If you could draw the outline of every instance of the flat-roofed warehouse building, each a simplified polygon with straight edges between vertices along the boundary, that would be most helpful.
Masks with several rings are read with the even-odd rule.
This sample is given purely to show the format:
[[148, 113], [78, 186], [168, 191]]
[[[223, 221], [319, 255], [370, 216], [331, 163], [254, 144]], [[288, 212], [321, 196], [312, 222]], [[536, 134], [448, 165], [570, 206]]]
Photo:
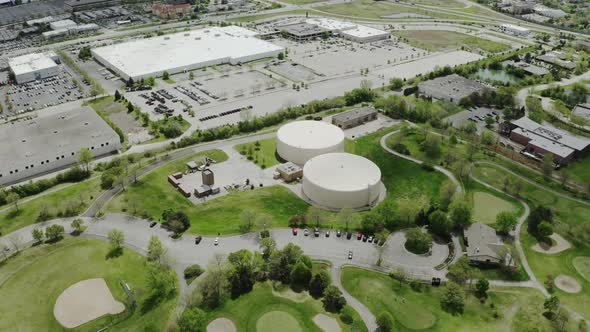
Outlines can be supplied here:
[[81, 148], [88, 148], [94, 157], [108, 154], [118, 150], [121, 146], [119, 137], [114, 130], [89, 107], [83, 107], [64, 111], [50, 110], [40, 113], [38, 117], [30, 120], [13, 122], [0, 126], [0, 184], [9, 184], [38, 175], [63, 168], [77, 162], [78, 155]]
[[447, 76], [437, 78], [419, 83], [418, 88], [420, 94], [437, 100], [446, 100], [458, 104], [463, 98], [467, 97], [473, 93], [480, 93], [486, 90], [492, 89], [492, 88], [474, 80], [468, 79], [456, 74], [452, 74]]
[[291, 24], [281, 26], [278, 28], [284, 36], [294, 40], [301, 41], [318, 38], [328, 31], [327, 30], [316, 25], [303, 22]]
[[233, 65], [269, 57], [275, 57], [284, 50], [284, 48], [263, 40], [256, 38], [257, 32], [235, 26], [214, 27], [143, 39], [92, 49], [92, 53], [96, 60], [114, 71], [125, 80], [131, 78], [136, 79], [161, 76], [165, 70], [170, 74], [193, 70], [204, 67], [228, 63]]
[[16, 82], [20, 84], [49, 77], [59, 75], [59, 68], [56, 60], [58, 59], [56, 54], [52, 52], [47, 52], [45, 53], [33, 53], [9, 59], [9, 67], [15, 77]]
[[352, 128], [377, 119], [378, 113], [376, 109], [369, 107], [362, 107], [337, 114], [332, 117], [332, 124], [341, 128], [344, 129]]
[[341, 36], [342, 38], [361, 43], [371, 42], [390, 38], [390, 33], [386, 31], [370, 27], [349, 22], [325, 18], [310, 18], [303, 21], [278, 27], [279, 30], [288, 37], [299, 41], [317, 38], [323, 36], [327, 31], [331, 34]]
[[526, 36], [530, 35], [530, 30], [526, 28], [517, 25], [509, 24], [503, 24], [499, 28], [504, 32], [509, 32], [513, 34], [522, 36]]
[[523, 117], [514, 121], [509, 124], [509, 128], [503, 130], [505, 134], [509, 134], [510, 139], [525, 146], [525, 152], [542, 156], [548, 153], [552, 154], [555, 162], [564, 165], [570, 162], [588, 151], [590, 146], [590, 139], [584, 137], [576, 136], [566, 131], [546, 125], [543, 125], [533, 121], [527, 117]]

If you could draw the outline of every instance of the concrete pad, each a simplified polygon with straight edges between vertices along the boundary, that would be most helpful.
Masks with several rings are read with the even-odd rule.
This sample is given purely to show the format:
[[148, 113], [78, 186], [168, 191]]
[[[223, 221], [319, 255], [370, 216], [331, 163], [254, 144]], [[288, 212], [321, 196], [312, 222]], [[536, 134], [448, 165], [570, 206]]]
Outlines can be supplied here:
[[74, 328], [107, 314], [117, 314], [123, 312], [125, 308], [124, 304], [115, 300], [112, 295], [104, 279], [99, 278], [80, 281], [74, 284], [69, 287], [62, 292], [57, 299], [54, 308], [54, 315], [57, 321], [63, 326], [67, 328]]

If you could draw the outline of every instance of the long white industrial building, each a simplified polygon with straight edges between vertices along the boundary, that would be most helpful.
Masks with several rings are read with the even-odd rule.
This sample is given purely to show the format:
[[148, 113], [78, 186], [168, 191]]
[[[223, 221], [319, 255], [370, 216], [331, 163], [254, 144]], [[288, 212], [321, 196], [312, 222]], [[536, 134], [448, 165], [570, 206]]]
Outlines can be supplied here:
[[226, 63], [234, 65], [267, 57], [276, 57], [284, 48], [263, 40], [256, 38], [257, 32], [235, 26], [213, 27], [143, 39], [92, 49], [92, 53], [96, 60], [114, 71], [125, 80], [131, 78], [135, 80], [143, 78], [161, 76], [165, 70], [170, 74]]
[[309, 159], [303, 169], [303, 182], [302, 186], [304, 195], [315, 204], [328, 209], [337, 210], [345, 208], [361, 209], [373, 206], [379, 199], [384, 191], [384, 187], [381, 181], [381, 172], [378, 166], [368, 159], [357, 155], [346, 153], [328, 153]]
[[319, 155], [332, 152], [340, 152], [344, 151], [344, 134], [342, 129], [327, 122], [319, 121], [306, 120], [304, 121], [296, 121], [284, 125], [277, 131], [277, 153], [281, 158], [299, 165], [303, 165], [310, 159]]
[[33, 53], [9, 59], [9, 66], [15, 77], [16, 82], [20, 84], [49, 77], [54, 76], [59, 74], [59, 68], [56, 62], [59, 59], [55, 53], [50, 51], [45, 53]]

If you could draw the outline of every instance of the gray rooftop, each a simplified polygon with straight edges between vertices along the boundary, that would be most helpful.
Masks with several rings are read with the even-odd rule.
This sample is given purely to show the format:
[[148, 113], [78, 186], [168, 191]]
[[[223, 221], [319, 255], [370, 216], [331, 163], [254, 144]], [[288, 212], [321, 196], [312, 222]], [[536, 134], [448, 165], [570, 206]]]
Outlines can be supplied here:
[[373, 108], [369, 107], [363, 107], [355, 109], [354, 109], [334, 115], [332, 120], [343, 122], [347, 121], [351, 119], [354, 119], [370, 115], [378, 112], [377, 111], [377, 110]]
[[36, 118], [29, 120], [14, 122], [0, 126], [0, 164], [3, 169], [17, 169], [30, 164], [36, 164], [42, 160], [55, 160], [56, 156], [69, 155], [73, 152], [77, 152], [83, 147], [99, 146], [113, 139], [119, 140], [118, 136], [112, 128], [89, 107], [84, 107], [61, 112], [52, 112], [42, 113]]
[[418, 85], [420, 92], [437, 99], [447, 99], [451, 98], [457, 102], [461, 99], [470, 95], [475, 92], [480, 92], [485, 89], [489, 89], [489, 87], [479, 82], [469, 79], [468, 79], [456, 74], [452, 74], [447, 76], [437, 78], [419, 83]]
[[281, 31], [283, 31], [299, 37], [304, 37], [313, 35], [320, 34], [327, 30], [320, 27], [316, 25], [304, 22], [300, 22], [302, 23], [298, 23], [281, 26], [278, 29]]
[[[581, 151], [585, 150], [590, 144], [590, 139], [584, 137], [576, 136], [566, 131], [550, 126], [546, 124], [542, 125], [532, 120], [525, 116], [517, 120], [512, 121], [512, 124], [524, 130], [553, 142], [552, 145], [557, 153], [556, 154], [562, 155], [562, 152], [567, 152], [565, 148], [570, 148], [574, 150]], [[565, 151], [560, 151], [561, 148]], [[548, 150], [553, 153], [555, 152]]]
[[466, 249], [468, 257], [487, 256], [495, 257], [500, 259], [499, 250], [503, 245], [496, 234], [495, 230], [489, 226], [479, 223], [474, 223], [464, 230], [464, 235], [467, 239], [468, 245]]
[[583, 118], [586, 120], [590, 121], [590, 104], [577, 104], [579, 105], [575, 106], [572, 112], [572, 114]]
[[521, 61], [517, 62], [511, 60], [503, 61], [503, 65], [509, 65], [523, 69], [526, 72], [530, 74], [537, 75], [545, 75], [549, 73], [549, 72], [550, 71], [545, 68], [529, 64]]
[[291, 162], [285, 162], [287, 163], [280, 164], [277, 166], [277, 170], [287, 174], [291, 174], [296, 173], [301, 171], [302, 169], [300, 166], [295, 164]]
[[559, 66], [560, 66], [567, 69], [575, 69], [575, 68], [577, 64], [575, 61], [564, 60], [560, 58], [561, 55], [555, 52], [550, 52], [539, 56], [535, 59], [545, 62]]

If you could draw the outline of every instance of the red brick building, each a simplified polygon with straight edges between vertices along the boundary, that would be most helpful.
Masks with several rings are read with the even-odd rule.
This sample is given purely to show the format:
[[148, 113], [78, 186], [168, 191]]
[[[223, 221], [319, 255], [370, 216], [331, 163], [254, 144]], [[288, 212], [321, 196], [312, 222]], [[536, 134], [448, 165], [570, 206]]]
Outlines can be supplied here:
[[188, 3], [182, 4], [172, 4], [158, 3], [153, 5], [152, 6], [152, 10], [153, 14], [163, 19], [170, 19], [184, 17], [190, 15], [192, 10], [192, 6]]

